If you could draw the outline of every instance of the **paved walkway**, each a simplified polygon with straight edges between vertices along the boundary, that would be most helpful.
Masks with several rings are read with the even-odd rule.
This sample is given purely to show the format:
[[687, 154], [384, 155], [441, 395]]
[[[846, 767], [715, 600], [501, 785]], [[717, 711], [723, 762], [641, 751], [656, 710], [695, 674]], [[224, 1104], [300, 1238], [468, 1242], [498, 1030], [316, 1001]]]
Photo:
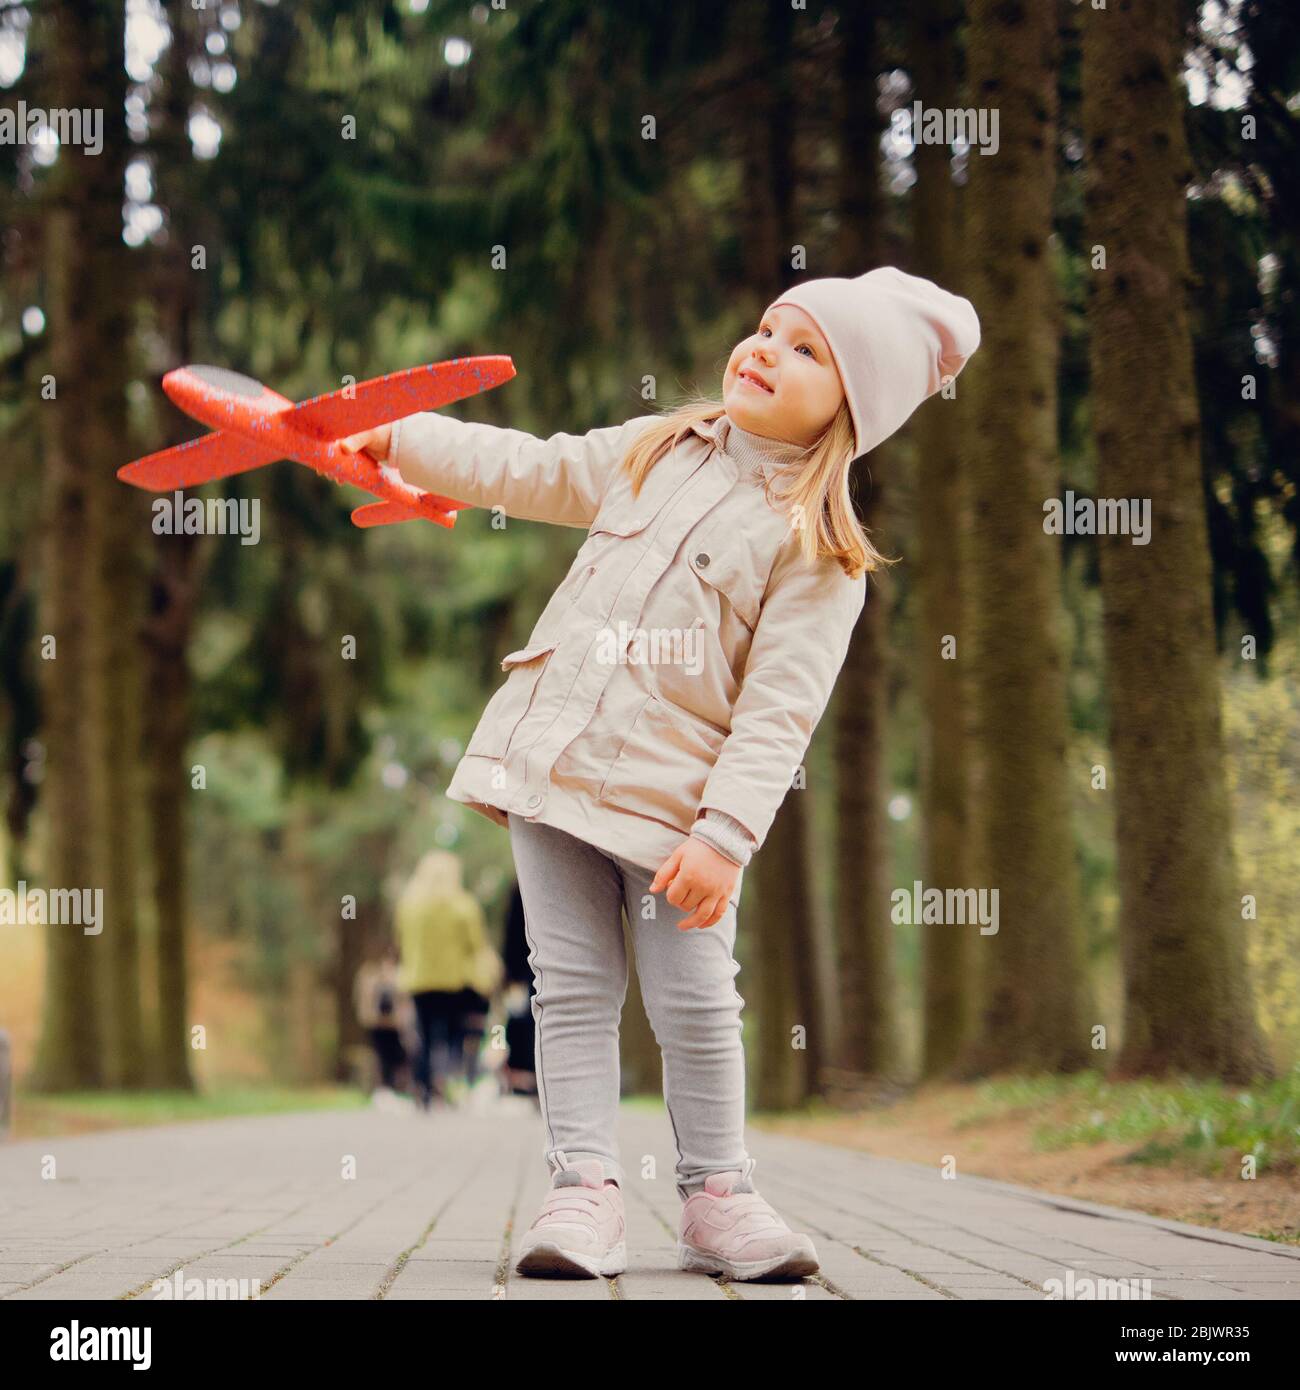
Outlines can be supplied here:
[[[755, 1183], [792, 1224], [815, 1237], [823, 1272], [800, 1285], [732, 1283], [675, 1269], [678, 1198], [671, 1179], [675, 1151], [664, 1111], [624, 1106], [620, 1120], [627, 1195], [629, 1270], [619, 1278], [580, 1281], [518, 1278], [512, 1274], [512, 1251], [546, 1190], [542, 1124], [526, 1101], [489, 1115], [442, 1112], [427, 1116], [367, 1110], [244, 1118], [0, 1145], [0, 1299], [153, 1299], [156, 1278], [260, 1281], [263, 1299], [879, 1299], [1045, 1299], [1044, 1282], [1057, 1279], [1080, 1292], [1083, 1279], [1149, 1279], [1152, 1299], [1300, 1299], [1300, 1249], [1153, 1218], [975, 1177], [944, 1181], [935, 1170], [749, 1129]], [[56, 1159], [56, 1178], [41, 1177], [46, 1154]]]

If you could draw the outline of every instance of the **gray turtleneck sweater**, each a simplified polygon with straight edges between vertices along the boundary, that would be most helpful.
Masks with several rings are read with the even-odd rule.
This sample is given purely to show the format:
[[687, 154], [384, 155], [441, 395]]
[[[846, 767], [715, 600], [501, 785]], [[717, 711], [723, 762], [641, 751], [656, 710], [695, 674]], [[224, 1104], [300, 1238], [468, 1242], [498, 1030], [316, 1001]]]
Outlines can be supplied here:
[[[755, 434], [738, 426], [724, 414], [719, 440], [720, 448], [741, 466], [741, 475], [760, 485], [781, 469], [795, 462], [804, 452], [804, 446]], [[748, 865], [756, 842], [743, 824], [720, 810], [708, 808], [691, 829], [691, 833], [737, 865]]]
[[738, 426], [724, 414], [719, 439], [722, 450], [740, 464], [743, 470], [769, 478], [777, 471], [794, 463], [805, 451], [804, 446], [755, 434]]

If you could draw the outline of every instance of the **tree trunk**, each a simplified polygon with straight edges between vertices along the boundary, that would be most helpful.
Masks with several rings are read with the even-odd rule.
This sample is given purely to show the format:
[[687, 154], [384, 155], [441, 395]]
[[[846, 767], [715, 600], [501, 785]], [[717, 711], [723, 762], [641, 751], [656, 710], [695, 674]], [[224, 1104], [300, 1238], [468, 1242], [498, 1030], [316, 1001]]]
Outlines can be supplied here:
[[798, 97], [789, 60], [793, 38], [793, 19], [788, 7], [766, 5], [758, 0], [744, 0], [732, 11], [735, 45], [747, 55], [742, 64], [751, 74], [750, 80], [737, 88], [731, 121], [738, 136], [746, 219], [740, 248], [745, 285], [754, 292], [757, 314], [789, 283], [792, 248], [798, 226], [794, 164], [793, 106]]
[[[769, 1110], [801, 1105], [813, 1088], [816, 1073], [809, 1060], [825, 1047], [825, 1009], [813, 969], [819, 923], [810, 879], [805, 788], [791, 787], [750, 870], [756, 887], [746, 894], [747, 911], [752, 911], [748, 932], [757, 1031], [753, 1089], [756, 1106]], [[790, 9], [749, 2], [734, 9], [737, 45], [748, 54], [743, 64], [754, 76], [740, 90], [734, 126], [742, 133], [743, 181], [751, 214], [743, 244], [744, 272], [755, 316], [790, 283], [792, 247], [799, 238], [792, 120], [797, 93], [789, 57], [793, 41], [793, 17]], [[793, 1049], [788, 1031], [792, 1019], [803, 1025], [800, 1047]]]
[[[52, 210], [45, 227], [48, 279], [51, 371], [58, 396], [43, 403], [43, 548], [39, 629], [46, 757], [38, 811], [47, 825], [43, 878], [46, 890], [100, 886], [105, 856], [98, 811], [103, 802], [90, 788], [102, 771], [103, 716], [97, 700], [89, 630], [103, 619], [98, 590], [98, 567], [86, 561], [96, 555], [93, 486], [87, 475], [74, 382], [76, 376], [75, 307], [79, 251], [85, 244], [76, 207], [60, 206]], [[28, 1086], [37, 1092], [97, 1087], [102, 1081], [101, 1012], [92, 955], [97, 939], [67, 924], [45, 926], [45, 972], [40, 1040]], [[77, 153], [67, 149], [63, 157], [75, 161]], [[69, 534], [77, 537], [76, 547], [67, 544]]]
[[149, 1084], [141, 992], [137, 825], [140, 814], [143, 683], [139, 591], [142, 580], [139, 556], [140, 529], [148, 525], [147, 515], [122, 484], [112, 479], [121, 494], [109, 497], [103, 581], [113, 605], [115, 620], [108, 630], [107, 666], [104, 672], [107, 733], [106, 785], [109, 799], [106, 826], [108, 845], [105, 903], [112, 904], [112, 932], [107, 937], [105, 1028], [106, 1079], [117, 1088], [139, 1088]]
[[[970, 886], [967, 745], [969, 646], [959, 640], [965, 629], [962, 543], [965, 458], [961, 416], [966, 397], [964, 388], [956, 399], [935, 398], [920, 408], [911, 427], [916, 446], [917, 606], [918, 697], [921, 716], [919, 794], [922, 822], [921, 862], [924, 886], [948, 890]], [[973, 1026], [975, 999], [972, 983], [977, 939], [969, 927], [921, 923], [921, 1075], [927, 1078], [944, 1074], [956, 1065]], [[915, 271], [948, 289], [959, 290], [959, 197], [951, 173], [951, 150], [946, 144], [917, 144], [914, 157], [917, 179], [912, 206]], [[911, 36], [914, 97], [930, 110], [959, 106], [956, 64], [960, 0], [928, 0], [913, 12]], [[947, 642], [956, 643], [956, 653], [944, 651]]]
[[[183, 1090], [195, 1089], [189, 1041], [188, 940], [188, 836], [191, 777], [186, 754], [190, 735], [192, 694], [188, 653], [202, 573], [213, 552], [213, 537], [179, 534], [155, 536], [148, 606], [144, 627], [151, 709], [148, 737], [143, 745], [157, 938], [156, 953], [158, 996], [154, 1066], [156, 1084]], [[202, 272], [190, 269], [189, 248], [194, 240], [186, 178], [193, 160], [186, 125], [190, 92], [188, 64], [194, 45], [187, 7], [179, 0], [168, 0], [166, 11], [172, 35], [154, 125], [155, 179], [160, 201], [168, 209], [170, 234], [167, 244], [157, 252], [157, 302], [169, 369], [193, 360], [193, 334]], [[163, 405], [164, 417], [175, 421], [165, 444], [178, 444], [193, 432], [169, 406]]]
[[[336, 1082], [347, 1084], [356, 1079], [355, 1057], [369, 1048], [368, 1034], [357, 1017], [354, 990], [357, 973], [366, 960], [376, 958], [391, 934], [387, 920], [387, 910], [381, 897], [368, 892], [358, 897], [355, 919], [344, 917], [340, 898], [332, 896], [327, 899], [329, 910], [337, 913], [335, 944], [328, 971], [335, 1023], [333, 1077]], [[377, 879], [390, 862], [391, 836], [386, 832], [359, 834], [354, 842], [353, 862], [375, 867]]]
[[784, 799], [762, 851], [754, 857], [747, 875], [752, 881], [752, 893], [761, 906], [761, 949], [752, 957], [750, 995], [742, 989], [742, 996], [756, 1004], [757, 1030], [752, 1098], [754, 1110], [773, 1111], [793, 1108], [807, 1100], [813, 1076], [811, 1048], [819, 1047], [819, 1024], [808, 1012], [810, 957], [806, 939], [808, 865], [804, 793], [794, 790]]
[[154, 1077], [157, 1084], [173, 1089], [195, 1089], [190, 1064], [187, 953], [188, 926], [187, 871], [190, 775], [186, 760], [191, 711], [191, 684], [188, 665], [188, 644], [196, 598], [198, 536], [158, 536], [146, 637], [150, 677], [150, 725], [146, 746], [148, 793], [147, 799], [157, 936], [158, 1009]]
[[962, 380], [973, 406], [969, 477], [972, 514], [968, 572], [976, 662], [974, 691], [979, 766], [975, 801], [981, 826], [977, 882], [998, 893], [999, 932], [980, 938], [984, 978], [980, 1039], [965, 1070], [1077, 1070], [1090, 1064], [1088, 995], [1070, 812], [1068, 726], [1059, 540], [1043, 531], [1043, 502], [1058, 492], [1056, 441], [1057, 304], [1049, 249], [1056, 162], [1056, 6], [972, 0], [968, 51], [972, 100], [977, 107], [999, 110], [1000, 149], [991, 158], [972, 151], [966, 202], [972, 264], [972, 297], [982, 321], [982, 346]]
[[1175, 0], [1153, 0], [1140, 8], [1118, 0], [1108, 11], [1084, 15], [1084, 113], [1088, 164], [1087, 207], [1091, 242], [1105, 248], [1106, 268], [1094, 270], [1090, 310], [1093, 411], [1097, 439], [1099, 499], [1149, 499], [1151, 531], [1146, 545], [1114, 532], [1098, 536], [1114, 778], [1125, 1013], [1120, 1075], [1185, 1072], [1245, 1085], [1273, 1070], [1256, 1022], [1248, 975], [1223, 758], [1219, 679], [1214, 644], [1208, 533], [1199, 462], [1199, 426], [1187, 303], [1190, 285], [1185, 196], [1191, 173], [1183, 125], [1181, 5]]
[[[888, 851], [884, 811], [885, 739], [888, 705], [890, 583], [880, 571], [867, 577], [866, 603], [851, 639], [838, 683], [835, 722], [837, 782], [836, 870], [842, 1031], [836, 1076], [826, 1083], [857, 1089], [867, 1076], [896, 1084], [901, 1068], [893, 927], [889, 910]], [[889, 247], [878, 138], [885, 124], [878, 110], [876, 77], [883, 64], [877, 27], [884, 22], [864, 7], [850, 6], [841, 14], [840, 83], [843, 105], [837, 127], [841, 232], [837, 239], [836, 268], [824, 273], [857, 276], [887, 260]], [[849, 483], [859, 517], [878, 546], [885, 513], [885, 480], [895, 456], [887, 443], [855, 463]]]
[[124, 436], [129, 318], [128, 252], [122, 239], [122, 207], [127, 140], [124, 125], [124, 8], [111, 0], [53, 4], [37, 20], [48, 23], [51, 93], [77, 93], [77, 105], [103, 111], [103, 148], [96, 156], [71, 143], [60, 149], [46, 230], [50, 361], [56, 396], [41, 403], [47, 449], [42, 635], [55, 641], [57, 656], [43, 661], [48, 755], [43, 800], [49, 828], [46, 887], [91, 890], [103, 893], [98, 935], [85, 935], [77, 925], [48, 925], [42, 1031], [32, 1085], [45, 1090], [93, 1087], [122, 1072], [123, 1020], [137, 991], [114, 973], [120, 930], [129, 930], [109, 843], [109, 826], [121, 809], [111, 804], [108, 774], [115, 745], [108, 728], [108, 679], [113, 611], [103, 579], [108, 513]]

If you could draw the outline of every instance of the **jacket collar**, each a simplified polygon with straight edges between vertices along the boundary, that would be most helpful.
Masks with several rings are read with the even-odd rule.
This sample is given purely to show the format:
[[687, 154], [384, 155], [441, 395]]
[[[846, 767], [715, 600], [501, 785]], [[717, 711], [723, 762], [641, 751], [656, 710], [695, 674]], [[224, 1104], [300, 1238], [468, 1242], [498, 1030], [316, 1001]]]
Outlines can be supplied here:
[[720, 414], [712, 420], [692, 423], [691, 430], [707, 441], [717, 443], [726, 419], [725, 414]]
[[724, 412], [711, 420], [693, 423], [689, 428], [698, 436], [714, 446], [719, 457], [727, 460], [739, 476], [747, 472], [770, 481], [788, 460], [802, 452], [797, 446], [776, 442], [765, 448], [764, 441], [740, 431], [746, 441], [744, 445], [732, 447], [729, 436], [735, 427]]
[[737, 460], [727, 453], [724, 447], [729, 422], [724, 413], [709, 421], [692, 423], [688, 429], [713, 447], [711, 456], [706, 452], [706, 457], [710, 456], [715, 459], [715, 468], [719, 463], [726, 469], [734, 482], [740, 475], [740, 466]]

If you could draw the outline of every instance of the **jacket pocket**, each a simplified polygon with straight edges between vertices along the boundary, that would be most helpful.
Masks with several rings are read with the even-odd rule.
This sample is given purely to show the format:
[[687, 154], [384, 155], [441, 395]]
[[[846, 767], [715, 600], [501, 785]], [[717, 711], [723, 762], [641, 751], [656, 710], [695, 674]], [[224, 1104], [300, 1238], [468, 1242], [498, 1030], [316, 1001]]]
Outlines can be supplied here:
[[558, 642], [551, 641], [533, 645], [508, 654], [502, 659], [501, 667], [510, 672], [505, 682], [490, 699], [466, 748], [466, 755], [500, 758], [505, 755], [517, 726], [530, 710], [538, 681]]
[[687, 541], [686, 559], [693, 573], [701, 580], [719, 593], [752, 633], [757, 625], [761, 608], [762, 585], [755, 571], [755, 557], [742, 545], [723, 540], [716, 535], [710, 539]]
[[639, 506], [636, 499], [622, 497], [607, 504], [597, 516], [590, 529], [589, 536], [608, 535], [625, 538], [638, 534], [645, 529], [657, 514], [659, 507], [648, 499], [642, 499]]
[[727, 734], [695, 716], [667, 705], [652, 693], [642, 705], [617, 756], [607, 774], [597, 799], [616, 807], [663, 821], [685, 834], [690, 832], [709, 775], [719, 756]]
[[587, 564], [579, 572], [569, 589], [568, 597], [571, 604], [576, 603], [583, 589], [587, 584], [592, 576], [596, 572], [597, 566], [593, 564]]

